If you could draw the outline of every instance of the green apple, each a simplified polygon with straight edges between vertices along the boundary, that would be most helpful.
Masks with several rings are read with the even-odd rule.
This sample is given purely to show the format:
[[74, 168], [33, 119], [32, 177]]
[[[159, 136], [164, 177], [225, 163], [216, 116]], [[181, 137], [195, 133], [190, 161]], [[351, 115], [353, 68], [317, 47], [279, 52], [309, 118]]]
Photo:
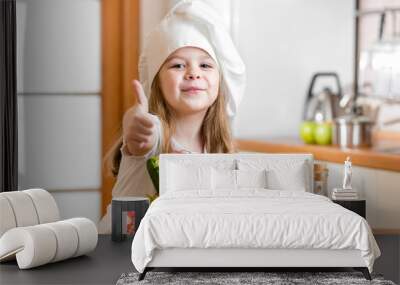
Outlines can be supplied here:
[[314, 137], [317, 144], [322, 145], [326, 145], [331, 144], [332, 136], [332, 124], [328, 122], [324, 122], [324, 123], [317, 123], [314, 132]]
[[316, 124], [315, 122], [311, 121], [303, 121], [300, 127], [300, 136], [304, 142], [308, 144], [312, 144], [315, 143], [314, 135]]

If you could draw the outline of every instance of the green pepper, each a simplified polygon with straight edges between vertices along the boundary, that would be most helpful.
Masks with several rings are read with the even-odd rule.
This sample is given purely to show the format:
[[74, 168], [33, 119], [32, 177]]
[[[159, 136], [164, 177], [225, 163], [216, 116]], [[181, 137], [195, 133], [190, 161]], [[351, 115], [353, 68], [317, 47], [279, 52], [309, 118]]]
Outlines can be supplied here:
[[146, 194], [148, 195], [146, 195], [149, 200], [150, 204], [151, 203], [157, 198], [158, 198], [159, 194], [158, 196], [158, 193], [157, 193], [153, 195]]
[[157, 195], [158, 197], [159, 191], [159, 161], [158, 156], [153, 156], [149, 158], [146, 163], [147, 169], [153, 184], [156, 190]]

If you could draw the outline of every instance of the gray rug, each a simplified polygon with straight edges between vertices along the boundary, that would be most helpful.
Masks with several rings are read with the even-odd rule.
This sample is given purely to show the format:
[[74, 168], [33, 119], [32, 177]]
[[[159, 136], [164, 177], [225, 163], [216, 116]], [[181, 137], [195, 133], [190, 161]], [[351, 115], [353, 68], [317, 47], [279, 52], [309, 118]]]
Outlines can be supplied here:
[[168, 284], [176, 285], [191, 284], [221, 284], [225, 285], [240, 284], [280, 284], [284, 285], [299, 284], [327, 284], [331, 285], [360, 284], [380, 284], [396, 285], [392, 281], [384, 280], [382, 276], [372, 274], [373, 281], [366, 280], [361, 272], [155, 272], [149, 271], [144, 280], [138, 281], [138, 273], [123, 273], [116, 284], [121, 285], [146, 284], [155, 284], [159, 285]]

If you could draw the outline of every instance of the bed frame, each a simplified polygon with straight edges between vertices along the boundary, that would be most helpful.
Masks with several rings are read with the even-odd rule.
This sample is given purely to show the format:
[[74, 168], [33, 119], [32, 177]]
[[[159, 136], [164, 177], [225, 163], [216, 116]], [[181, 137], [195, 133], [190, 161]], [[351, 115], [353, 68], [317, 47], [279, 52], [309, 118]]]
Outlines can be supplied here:
[[200, 268], [212, 271], [215, 269], [226, 268], [232, 269], [235, 271], [250, 271], [275, 268], [285, 268], [285, 271], [289, 271], [294, 268], [300, 268], [306, 271], [311, 271], [316, 268], [330, 268], [332, 269], [340, 267], [353, 268], [354, 270], [361, 271], [367, 280], [372, 279], [359, 250], [336, 250], [314, 249], [239, 249], [235, 248], [219, 249], [214, 249], [172, 248], [170, 249], [156, 250], [152, 260], [145, 269], [139, 276], [139, 280], [143, 280], [147, 272], [159, 268], [175, 268], [196, 269]]
[[[227, 268], [234, 271], [265, 271], [266, 268], [270, 269], [285, 268], [287, 272], [291, 269], [300, 268], [310, 272], [317, 268], [335, 269], [333, 268], [352, 268], [362, 272], [367, 281], [372, 279], [359, 250], [303, 249], [265, 249], [243, 248], [209, 248], [205, 249], [193, 248], [170, 248], [168, 249], [159, 249], [155, 250], [153, 258], [149, 263], [143, 272], [139, 276], [139, 280], [143, 280], [147, 272], [155, 269], [168, 268], [176, 268], [193, 269], [197, 268], [208, 269], [211, 271], [222, 268]], [[308, 183], [306, 191], [313, 192], [313, 156], [310, 154], [271, 154], [249, 153], [239, 153], [235, 154], [207, 154], [207, 163], [211, 164], [215, 161], [220, 160], [222, 155], [227, 160], [233, 160], [239, 158], [256, 158], [258, 157], [276, 159], [300, 159], [305, 161], [309, 168], [308, 175]], [[202, 154], [160, 154], [160, 196], [166, 191], [163, 186], [168, 178], [166, 175], [165, 164], [166, 160], [172, 161], [181, 159], [200, 160], [204, 161], [206, 155]]]

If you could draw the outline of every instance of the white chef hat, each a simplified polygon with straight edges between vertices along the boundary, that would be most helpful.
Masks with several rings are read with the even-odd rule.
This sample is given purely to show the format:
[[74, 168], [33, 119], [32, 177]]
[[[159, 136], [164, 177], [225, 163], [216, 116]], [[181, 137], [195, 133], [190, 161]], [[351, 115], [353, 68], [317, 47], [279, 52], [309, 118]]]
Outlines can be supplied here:
[[225, 94], [227, 101], [226, 105], [228, 116], [232, 117], [237, 114], [238, 107], [244, 93], [246, 77], [245, 72], [245, 66], [224, 24], [220, 19], [215, 10], [203, 2], [196, 0], [183, 0], [175, 5], [158, 25], [146, 38], [145, 47], [139, 59], [139, 78], [144, 88], [146, 95], [150, 96], [152, 83], [157, 73], [168, 56], [176, 50], [180, 48], [188, 46], [201, 48], [207, 52], [215, 61], [218, 65], [222, 75], [221, 90]]

